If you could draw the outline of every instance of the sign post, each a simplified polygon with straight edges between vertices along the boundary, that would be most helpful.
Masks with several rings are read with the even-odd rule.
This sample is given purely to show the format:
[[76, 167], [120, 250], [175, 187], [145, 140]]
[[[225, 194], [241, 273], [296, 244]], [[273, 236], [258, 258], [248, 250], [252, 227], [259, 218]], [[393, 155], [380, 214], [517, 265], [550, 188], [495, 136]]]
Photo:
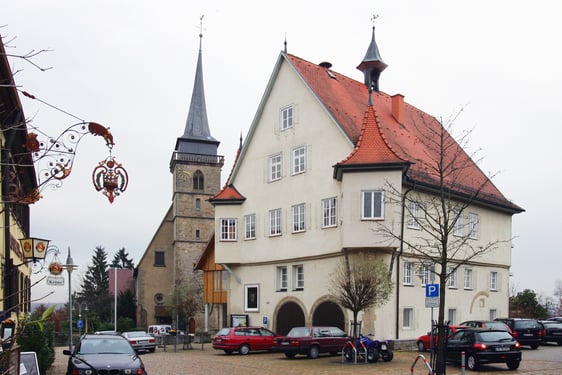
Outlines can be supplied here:
[[425, 293], [425, 306], [431, 308], [431, 333], [430, 337], [431, 359], [431, 363], [433, 363], [434, 349], [435, 345], [434, 332], [434, 316], [433, 311], [434, 307], [439, 307], [439, 284], [426, 284]]

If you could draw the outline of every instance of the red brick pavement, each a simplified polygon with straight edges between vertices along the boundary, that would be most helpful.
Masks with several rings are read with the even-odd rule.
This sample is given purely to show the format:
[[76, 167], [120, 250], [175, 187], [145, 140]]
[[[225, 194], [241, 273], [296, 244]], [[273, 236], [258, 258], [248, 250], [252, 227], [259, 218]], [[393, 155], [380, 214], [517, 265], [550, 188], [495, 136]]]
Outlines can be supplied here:
[[[292, 360], [285, 358], [284, 354], [272, 353], [251, 353], [245, 357], [235, 354], [227, 355], [220, 351], [212, 349], [210, 344], [205, 344], [203, 350], [201, 344], [196, 344], [192, 350], [182, 350], [180, 346], [175, 352], [173, 346], [168, 346], [165, 351], [161, 347], [154, 353], [146, 353], [141, 355], [149, 375], [189, 374], [222, 375], [246, 375], [250, 374], [271, 375], [346, 375], [351, 373], [360, 375], [365, 374], [405, 375], [412, 374], [417, 375], [421, 374], [425, 375], [429, 372], [422, 359], [418, 360], [412, 373], [411, 369], [413, 362], [420, 353], [411, 351], [395, 351], [394, 359], [390, 362], [378, 362], [373, 364], [357, 363], [342, 363], [340, 356], [323, 356], [313, 361], [301, 355]], [[509, 371], [506, 366], [501, 364], [486, 366], [477, 374], [509, 374], [558, 375], [562, 374], [562, 366], [561, 362], [537, 361], [529, 361], [523, 360], [520, 367], [517, 371]], [[57, 348], [54, 366], [49, 371], [47, 375], [65, 375], [67, 357], [62, 354], [62, 348]], [[457, 366], [448, 366], [447, 375], [461, 375], [461, 369]], [[467, 370], [467, 375], [472, 372]]]

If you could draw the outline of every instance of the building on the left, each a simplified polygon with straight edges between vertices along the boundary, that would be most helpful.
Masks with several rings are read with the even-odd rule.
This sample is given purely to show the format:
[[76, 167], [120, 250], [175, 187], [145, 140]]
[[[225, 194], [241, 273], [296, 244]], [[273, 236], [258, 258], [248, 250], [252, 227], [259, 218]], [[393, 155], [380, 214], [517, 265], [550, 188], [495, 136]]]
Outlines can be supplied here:
[[1, 146], [0, 157], [1, 161], [0, 174], [1, 181], [0, 185], [1, 199], [0, 213], [1, 227], [0, 241], [1, 263], [0, 272], [2, 276], [0, 280], [0, 316], [2, 320], [16, 317], [17, 313], [30, 311], [31, 282], [30, 277], [31, 271], [30, 264], [26, 260], [18, 239], [29, 237], [30, 229], [30, 204], [37, 199], [37, 177], [31, 154], [26, 149], [28, 133], [25, 117], [3, 42], [0, 36], [0, 125], [1, 133], [0, 138]]

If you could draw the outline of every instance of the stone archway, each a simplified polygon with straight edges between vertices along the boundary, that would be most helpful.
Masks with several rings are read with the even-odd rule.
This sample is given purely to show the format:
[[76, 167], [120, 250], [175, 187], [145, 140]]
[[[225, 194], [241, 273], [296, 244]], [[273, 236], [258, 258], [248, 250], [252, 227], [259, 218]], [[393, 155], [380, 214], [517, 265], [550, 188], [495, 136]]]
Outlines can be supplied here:
[[337, 327], [345, 331], [345, 316], [343, 311], [339, 305], [335, 302], [331, 300], [324, 300], [316, 305], [313, 311], [312, 318], [312, 326], [332, 326]]
[[282, 335], [286, 335], [291, 328], [306, 325], [305, 317], [305, 313], [301, 307], [297, 302], [289, 300], [280, 305], [275, 315], [276, 328], [275, 329], [276, 333]]

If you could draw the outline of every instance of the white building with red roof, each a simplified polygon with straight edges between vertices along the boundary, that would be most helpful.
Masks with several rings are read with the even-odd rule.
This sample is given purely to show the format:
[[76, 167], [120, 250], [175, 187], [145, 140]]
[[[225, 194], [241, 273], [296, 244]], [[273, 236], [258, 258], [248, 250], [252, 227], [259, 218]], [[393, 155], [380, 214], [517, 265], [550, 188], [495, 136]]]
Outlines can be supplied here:
[[[440, 271], [434, 259], [426, 257], [411, 244], [427, 244], [428, 234], [420, 229], [425, 224], [422, 216], [413, 216], [418, 199], [434, 199], [441, 185], [446, 187], [451, 208], [460, 207], [451, 234], [451, 243], [462, 243], [461, 251], [450, 255], [451, 272], [447, 273], [446, 317], [454, 324], [467, 319], [486, 319], [508, 315], [509, 275], [511, 260], [512, 215], [524, 211], [504, 196], [446, 131], [437, 119], [407, 103], [401, 94], [391, 96], [379, 90], [379, 78], [386, 65], [381, 58], [375, 41], [373, 28], [372, 40], [365, 57], [358, 67], [366, 75], [363, 83], [335, 72], [329, 63], [312, 63], [284, 51], [280, 54], [250, 129], [224, 188], [210, 200], [215, 207], [214, 261], [228, 271], [228, 281], [221, 286], [227, 293], [223, 325], [229, 325], [232, 316], [243, 316], [252, 325], [265, 325], [283, 335], [294, 325], [335, 325], [350, 332], [351, 312], [341, 307], [330, 292], [329, 279], [343, 256], [366, 251], [388, 263], [395, 290], [385, 306], [361, 312], [363, 333], [374, 333], [377, 338], [411, 339], [427, 332], [431, 322], [430, 309], [425, 306], [425, 284], [440, 282], [433, 277]], [[440, 157], [463, 173], [440, 174], [435, 172], [435, 160]], [[440, 135], [448, 150], [440, 155], [428, 134]], [[477, 249], [489, 246], [488, 251], [477, 254]], [[471, 250], [476, 249], [475, 256], [467, 256]]]

